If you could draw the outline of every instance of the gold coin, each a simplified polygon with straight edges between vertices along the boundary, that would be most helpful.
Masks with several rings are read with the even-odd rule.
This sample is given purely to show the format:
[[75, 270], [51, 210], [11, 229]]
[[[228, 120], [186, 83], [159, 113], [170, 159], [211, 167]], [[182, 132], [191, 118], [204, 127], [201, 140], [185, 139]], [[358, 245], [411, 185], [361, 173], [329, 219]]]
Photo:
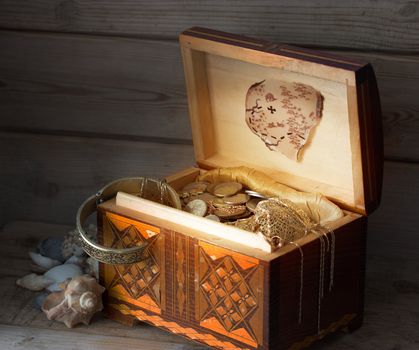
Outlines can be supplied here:
[[218, 197], [232, 196], [239, 192], [242, 188], [242, 184], [241, 184], [237, 182], [224, 182], [226, 183], [221, 183], [214, 188], [214, 194]]
[[230, 206], [224, 202], [222, 198], [220, 198], [214, 197], [214, 199], [209, 203], [213, 206], [217, 208], [224, 207]]
[[228, 219], [236, 217], [242, 215], [246, 212], [246, 207], [241, 205], [237, 206], [220, 207], [215, 209], [213, 213], [215, 215], [222, 219]]
[[206, 191], [213, 195], [214, 195], [214, 191], [215, 187], [219, 185], [219, 183], [210, 183], [207, 187]]
[[257, 204], [264, 199], [262, 198], [251, 198], [246, 204], [247, 209], [251, 211], [251, 212], [255, 212]]
[[206, 191], [202, 188], [198, 188], [198, 187], [196, 188], [192, 188], [189, 192], [190, 195], [192, 196], [196, 196], [201, 194], [205, 192]]
[[224, 202], [228, 204], [235, 205], [245, 204], [250, 198], [247, 194], [243, 193], [238, 193], [234, 195], [226, 197], [223, 198]]
[[192, 195], [187, 198], [184, 199], [184, 200], [186, 204], [193, 200], [198, 199], [200, 199], [204, 201], [208, 204], [215, 199], [216, 199], [216, 197], [210, 194], [205, 192], [205, 193], [200, 194], [196, 195]]
[[251, 213], [250, 211], [246, 209], [247, 210], [243, 213], [239, 215], [234, 216], [229, 218], [229, 220], [235, 220], [247, 218], [252, 215], [252, 211]]
[[[207, 182], [192, 182], [183, 187], [182, 192], [190, 192], [188, 193], [194, 192], [197, 194], [205, 192], [207, 188], [208, 184]], [[198, 193], [195, 192], [200, 192]]]

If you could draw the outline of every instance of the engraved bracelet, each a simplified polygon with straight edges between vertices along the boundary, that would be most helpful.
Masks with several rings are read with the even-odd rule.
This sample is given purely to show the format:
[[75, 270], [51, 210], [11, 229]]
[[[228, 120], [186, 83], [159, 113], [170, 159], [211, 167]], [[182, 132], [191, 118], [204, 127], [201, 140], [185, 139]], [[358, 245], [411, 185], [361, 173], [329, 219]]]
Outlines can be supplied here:
[[87, 254], [93, 258], [103, 263], [115, 265], [116, 264], [130, 264], [139, 262], [145, 259], [144, 252], [149, 243], [143, 242], [136, 246], [122, 249], [106, 247], [92, 241], [87, 235], [83, 227], [83, 224], [87, 218], [97, 210], [97, 206], [104, 201], [112, 198], [120, 191], [128, 193], [133, 193], [142, 196], [147, 183], [154, 183], [160, 191], [160, 200], [164, 205], [164, 194], [168, 197], [170, 201], [169, 205], [181, 210], [181, 205], [180, 200], [175, 190], [170, 187], [164, 180], [162, 181], [139, 177], [135, 178], [126, 178], [114, 181], [107, 185], [95, 195], [90, 197], [82, 204], [78, 210], [76, 218], [76, 226], [80, 236], [80, 242], [82, 247]]

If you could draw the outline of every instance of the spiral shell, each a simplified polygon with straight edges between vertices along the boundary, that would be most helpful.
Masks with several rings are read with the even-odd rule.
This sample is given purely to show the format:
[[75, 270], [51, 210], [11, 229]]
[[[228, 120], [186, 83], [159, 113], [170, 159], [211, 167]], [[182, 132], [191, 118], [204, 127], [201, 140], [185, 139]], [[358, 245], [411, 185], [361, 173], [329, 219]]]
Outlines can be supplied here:
[[79, 300], [80, 306], [83, 310], [90, 311], [94, 310], [97, 304], [97, 296], [92, 292], [86, 292], [81, 295]]
[[96, 280], [92, 276], [85, 274], [86, 275], [77, 276], [61, 285], [63, 291], [51, 293], [45, 300], [42, 306], [42, 310], [46, 313], [48, 319], [59, 321], [65, 323], [67, 327], [71, 328], [80, 323], [89, 324], [92, 317], [95, 313], [103, 309], [102, 299], [101, 296], [105, 288], [98, 284]]

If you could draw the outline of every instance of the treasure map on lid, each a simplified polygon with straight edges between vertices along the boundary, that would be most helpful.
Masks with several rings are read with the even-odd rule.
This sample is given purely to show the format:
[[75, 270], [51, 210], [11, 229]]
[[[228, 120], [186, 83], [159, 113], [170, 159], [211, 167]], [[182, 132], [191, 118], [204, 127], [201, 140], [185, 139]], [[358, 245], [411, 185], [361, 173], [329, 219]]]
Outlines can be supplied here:
[[320, 122], [323, 105], [323, 97], [319, 92], [310, 86], [300, 83], [291, 83], [278, 80], [268, 79], [253, 84], [249, 89], [246, 96], [246, 122], [251, 131], [259, 137], [271, 151], [276, 151], [280, 152], [292, 160], [298, 160], [300, 151], [308, 141], [312, 130]]

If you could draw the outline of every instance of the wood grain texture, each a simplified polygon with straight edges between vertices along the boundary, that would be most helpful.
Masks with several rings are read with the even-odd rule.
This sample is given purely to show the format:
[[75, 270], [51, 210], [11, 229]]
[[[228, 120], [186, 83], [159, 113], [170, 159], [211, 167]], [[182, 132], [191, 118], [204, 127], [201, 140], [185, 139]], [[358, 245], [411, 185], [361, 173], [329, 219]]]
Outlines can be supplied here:
[[27, 29], [66, 32], [130, 35], [174, 39], [181, 30], [194, 25], [209, 27], [240, 34], [251, 34], [261, 38], [282, 42], [330, 47], [371, 48], [382, 50], [400, 50], [410, 52], [419, 50], [419, 43], [417, 37], [419, 33], [418, 3], [406, 0], [364, 1], [358, 0], [347, 3], [332, 2], [328, 0], [304, 1], [282, 1], [264, 0], [256, 3], [252, 0], [238, 1], [159, 1], [140, 1], [126, 0], [115, 2], [106, 0], [99, 3], [92, 0], [82, 2], [71, 0], [40, 0], [32, 3], [22, 0], [3, 0], [0, 4], [0, 26], [4, 28]]
[[0, 133], [0, 171], [1, 211], [5, 219], [9, 220], [16, 218], [61, 223], [74, 223], [76, 210], [83, 200], [110, 181], [120, 177], [137, 176], [162, 177], [194, 164], [191, 145], [169, 145], [154, 143], [82, 138]]
[[[0, 233], [0, 305], [2, 312], [0, 316], [0, 349], [67, 349], [82, 348], [97, 349], [120, 349], [122, 345], [132, 349], [205, 349], [183, 339], [142, 323], [131, 328], [114, 322], [97, 315], [89, 327], [78, 327], [69, 331], [63, 324], [46, 320], [44, 315], [32, 307], [32, 299], [35, 293], [21, 289], [14, 284], [17, 278], [30, 272], [27, 251], [35, 247], [39, 239], [50, 236], [59, 236], [72, 227], [66, 226], [27, 222], [12, 222], [5, 226]], [[409, 253], [411, 249], [419, 249], [418, 244], [408, 247], [409, 242], [403, 247], [398, 247], [398, 257], [387, 255], [387, 251], [381, 244], [371, 253], [371, 246], [376, 244], [381, 237], [377, 236], [369, 245], [370, 250], [367, 263], [366, 298], [366, 313], [363, 327], [355, 333], [349, 334], [338, 333], [327, 338], [312, 347], [314, 349], [368, 350], [372, 348], [415, 350], [419, 341], [419, 335], [417, 331], [419, 299], [419, 282], [417, 278], [418, 260]], [[375, 234], [381, 234], [371, 226], [370, 239]], [[405, 237], [402, 230], [399, 234], [402, 243]]]
[[350, 56], [365, 60], [371, 63], [376, 73], [382, 109], [383, 121], [384, 145], [385, 155], [387, 159], [400, 160], [408, 160], [419, 161], [419, 144], [416, 143], [419, 138], [419, 103], [417, 103], [417, 97], [419, 93], [419, 55], [406, 55], [394, 54], [390, 55], [370, 52], [346, 52]]
[[[382, 203], [379, 209], [369, 217], [369, 231], [368, 248], [371, 254], [385, 253], [388, 258], [396, 257], [402, 261], [416, 261], [412, 268], [419, 266], [419, 246], [418, 233], [419, 219], [417, 213], [417, 209], [419, 206], [419, 164], [410, 164], [394, 162], [385, 162]], [[410, 267], [405, 267], [410, 270]]]
[[61, 131], [78, 131], [104, 134], [191, 139], [187, 110], [183, 73], [180, 58], [180, 49], [176, 43], [143, 40], [66, 35], [17, 33], [0, 31], [0, 45], [2, 52], [0, 59], [0, 127], [17, 127]]
[[[0, 46], [5, 49], [0, 56], [0, 127], [4, 130], [33, 130], [40, 132], [68, 134], [103, 135], [113, 138], [129, 138], [139, 140], [143, 138], [162, 139], [166, 142], [191, 143], [191, 134], [179, 45], [175, 42], [120, 38], [0, 31]], [[419, 161], [419, 99], [419, 55], [401, 55], [336, 51], [332, 53], [348, 55], [372, 62], [376, 72], [383, 110], [385, 154], [388, 159]]]
[[105, 333], [93, 335], [76, 332], [53, 330], [46, 328], [41, 329], [37, 328], [17, 326], [0, 325], [0, 345], [2, 350], [62, 349], [63, 350], [85, 349], [98, 350], [113, 350], [123, 348], [127, 349], [150, 350], [164, 350], [202, 349], [202, 346], [195, 346], [192, 344], [167, 343], [158, 339], [143, 340], [133, 337], [110, 336]]

